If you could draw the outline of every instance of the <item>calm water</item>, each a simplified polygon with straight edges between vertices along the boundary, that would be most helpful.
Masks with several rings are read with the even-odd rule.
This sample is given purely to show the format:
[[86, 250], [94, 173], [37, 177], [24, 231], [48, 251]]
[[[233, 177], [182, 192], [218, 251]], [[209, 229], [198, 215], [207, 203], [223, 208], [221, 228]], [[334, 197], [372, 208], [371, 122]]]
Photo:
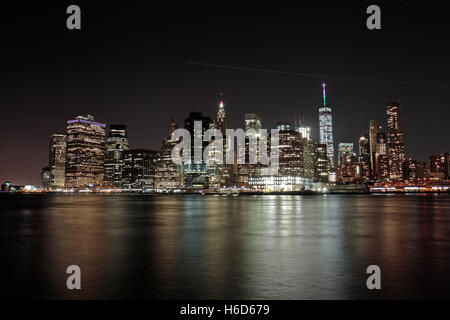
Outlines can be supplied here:
[[[2, 279], [1, 292], [11, 298], [102, 299], [106, 298], [209, 299], [309, 299], [450, 298], [450, 197], [446, 195], [436, 196], [399, 195], [255, 196], [225, 197], [212, 196], [78, 195], [14, 195], [0, 194], [0, 264]], [[377, 292], [366, 290], [366, 267], [372, 264], [380, 265], [382, 273], [382, 290]], [[73, 264], [80, 265], [82, 272], [82, 291], [66, 290], [66, 267]]]

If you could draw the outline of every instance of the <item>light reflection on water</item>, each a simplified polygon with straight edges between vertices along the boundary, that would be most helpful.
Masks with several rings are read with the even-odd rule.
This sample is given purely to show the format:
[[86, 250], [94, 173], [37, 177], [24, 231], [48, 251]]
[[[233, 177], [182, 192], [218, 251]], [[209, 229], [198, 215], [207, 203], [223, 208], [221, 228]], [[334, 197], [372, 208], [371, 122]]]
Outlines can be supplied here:
[[[328, 196], [251, 196], [229, 197], [203, 196], [87, 195], [0, 195], [0, 254], [2, 275], [6, 275], [6, 287], [2, 286], [9, 297], [76, 299], [130, 298], [270, 299], [448, 298], [450, 286], [450, 196], [385, 195]], [[65, 286], [67, 265], [78, 264], [82, 270], [82, 291], [68, 291]], [[382, 290], [377, 292], [367, 290], [365, 268], [372, 264], [380, 265], [382, 272]]]

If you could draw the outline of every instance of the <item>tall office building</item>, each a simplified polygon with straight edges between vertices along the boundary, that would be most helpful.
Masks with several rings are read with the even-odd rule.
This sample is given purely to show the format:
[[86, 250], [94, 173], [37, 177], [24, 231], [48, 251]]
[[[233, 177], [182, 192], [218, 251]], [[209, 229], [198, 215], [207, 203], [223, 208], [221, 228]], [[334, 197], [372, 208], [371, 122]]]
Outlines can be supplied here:
[[386, 134], [383, 132], [379, 132], [377, 135], [377, 146], [376, 153], [379, 154], [387, 154], [387, 145]]
[[370, 135], [366, 134], [360, 138], [359, 141], [359, 152], [358, 161], [359, 165], [358, 174], [360, 178], [363, 182], [370, 180], [371, 173], [370, 152], [369, 136]]
[[316, 164], [315, 169], [315, 180], [319, 182], [326, 183], [328, 182], [328, 173], [329, 159], [327, 155], [327, 145], [325, 144], [317, 144], [316, 147], [315, 154], [316, 158], [315, 163]]
[[305, 124], [304, 115], [302, 114], [300, 118], [300, 121], [298, 125], [297, 124], [296, 122], [295, 126], [295, 130], [300, 133], [302, 138], [309, 140], [311, 139], [311, 128]]
[[303, 156], [303, 177], [312, 182], [315, 178], [315, 155], [316, 143], [311, 138], [311, 128], [305, 124], [304, 116], [303, 113], [300, 117], [300, 121], [298, 123], [295, 118], [294, 130], [300, 134], [300, 140], [303, 148], [302, 152]]
[[338, 155], [337, 178], [337, 182], [342, 183], [352, 183], [356, 180], [357, 176], [357, 167], [358, 169], [356, 155], [353, 150], [353, 143], [339, 143], [338, 148]]
[[325, 83], [322, 84], [323, 98], [323, 105], [319, 109], [319, 116], [320, 138], [320, 143], [327, 145], [327, 155], [329, 163], [329, 169], [334, 168], [334, 148], [333, 139], [332, 116], [332, 110], [330, 106], [326, 102], [326, 87]]
[[412, 183], [422, 182], [425, 176], [425, 163], [409, 158], [403, 162], [403, 168], [404, 180], [409, 182]]
[[237, 146], [237, 154], [245, 154], [245, 164], [237, 164], [238, 183], [242, 186], [247, 186], [249, 177], [260, 175], [261, 166], [259, 161], [255, 164], [250, 164], [250, 155], [255, 153], [259, 159], [259, 145], [258, 141], [255, 147], [250, 142], [251, 139], [259, 139], [259, 131], [262, 127], [262, 122], [261, 117], [254, 113], [247, 113], [244, 118], [245, 124], [245, 131], [254, 130], [255, 132], [247, 136], [245, 140], [245, 145], [242, 149]]
[[257, 132], [262, 128], [261, 121], [261, 119], [257, 114], [253, 113], [248, 113], [246, 114], [245, 115], [245, 131], [252, 129], [256, 131]]
[[177, 123], [172, 119], [169, 126], [169, 135], [163, 139], [162, 145], [159, 151], [155, 160], [155, 188], [162, 190], [171, 190], [183, 187], [183, 165], [178, 165], [174, 164], [171, 157], [171, 153], [173, 148], [179, 141], [172, 139], [172, 134], [178, 127]]
[[287, 129], [289, 130], [279, 130], [279, 168], [278, 175], [283, 176], [304, 176], [304, 167], [303, 146], [301, 134], [293, 130]]
[[96, 122], [93, 116], [89, 115], [85, 116], [78, 116], [74, 119], [67, 121], [67, 140], [66, 163], [66, 168], [65, 173], [66, 177], [65, 186], [69, 188], [79, 188], [92, 187], [101, 185], [103, 181], [104, 171], [105, 139], [105, 124]]
[[41, 189], [48, 190], [52, 189], [51, 171], [49, 166], [47, 166], [42, 169], [41, 174], [40, 185]]
[[290, 122], [277, 122], [277, 129], [280, 131], [286, 131], [293, 130], [293, 129]]
[[315, 165], [316, 157], [315, 153], [316, 149], [316, 144], [314, 140], [310, 139], [302, 138], [303, 142], [303, 153], [304, 173], [304, 177], [312, 181], [315, 179]]
[[66, 154], [66, 150], [67, 146], [66, 139], [66, 135], [62, 134], [53, 134], [50, 139], [49, 150], [49, 158], [50, 180], [51, 188], [57, 189], [65, 187], [65, 176]]
[[222, 134], [224, 137], [226, 134], [226, 114], [224, 104], [224, 100], [223, 93], [220, 93], [219, 108], [217, 114], [216, 127]]
[[105, 164], [104, 185], [112, 187], [122, 187], [122, 173], [124, 162], [124, 151], [129, 150], [129, 145], [127, 133], [127, 129], [125, 125], [111, 124], [108, 131], [108, 135], [106, 139]]
[[354, 155], [353, 149], [354, 147], [353, 143], [339, 143], [338, 148], [338, 166], [342, 165], [346, 163], [350, 157]]
[[377, 120], [370, 120], [369, 125], [369, 140], [370, 162], [371, 170], [374, 174], [375, 173], [376, 167], [376, 157], [377, 141], [377, 137], [379, 132], [381, 128]]
[[390, 179], [393, 181], [399, 181], [403, 180], [403, 163], [406, 159], [404, 141], [401, 122], [401, 107], [400, 102], [393, 102], [386, 105], [387, 123], [387, 131], [388, 153], [390, 157]]
[[135, 150], [126, 150], [123, 154], [123, 188], [130, 190], [138, 190], [153, 189], [155, 186], [155, 160], [158, 152], [151, 150], [137, 149]]
[[[193, 155], [192, 162], [188, 164], [184, 164], [184, 179], [185, 187], [190, 188], [208, 188], [210, 185], [211, 176], [215, 176], [218, 174], [216, 165], [209, 167], [206, 163], [203, 158], [199, 161], [195, 161], [195, 155], [196, 151], [199, 155], [203, 155], [203, 150], [207, 147], [209, 143], [203, 140], [203, 133], [210, 128], [213, 123], [211, 117], [205, 116], [200, 112], [191, 112], [184, 122], [184, 128], [190, 132], [191, 137], [192, 155]], [[195, 132], [195, 122], [201, 122], [201, 132]], [[194, 145], [194, 141], [196, 138], [204, 142], [198, 146]]]
[[[383, 132], [379, 132], [377, 135], [377, 142], [376, 147], [375, 162], [376, 164], [375, 169], [375, 173], [373, 174], [373, 178], [379, 179], [382, 175], [380, 171], [379, 173], [379, 169], [382, 167], [386, 174], [386, 168], [383, 167], [387, 166], [384, 164], [381, 166], [378, 164], [380, 156], [384, 156], [388, 154], [387, 151], [387, 143], [386, 134]], [[388, 161], [390, 157], [387, 157]], [[385, 156], [385, 160], [386, 162], [386, 157]]]
[[379, 154], [377, 158], [377, 170], [376, 168], [377, 176], [377, 180], [381, 182], [389, 182], [390, 178], [390, 156], [386, 154]]
[[[216, 128], [221, 132], [223, 136], [222, 145], [223, 147], [222, 154], [214, 149], [212, 152], [211, 157], [215, 159], [222, 158], [222, 164], [210, 165], [209, 171], [212, 173], [211, 178], [211, 183], [213, 188], [225, 187], [229, 187], [232, 183], [233, 165], [226, 163], [227, 152], [226, 135], [226, 114], [225, 110], [223, 92], [220, 95], [218, 110], [216, 120]], [[230, 151], [234, 153], [234, 150]]]
[[369, 140], [369, 136], [368, 134], [364, 134], [366, 135], [360, 137], [359, 142], [359, 155], [366, 155], [368, 156], [370, 152]]
[[430, 171], [430, 177], [436, 179], [444, 180], [448, 180], [450, 176], [449, 177], [450, 169], [450, 157], [449, 153], [445, 152], [439, 154], [431, 156], [429, 165]]

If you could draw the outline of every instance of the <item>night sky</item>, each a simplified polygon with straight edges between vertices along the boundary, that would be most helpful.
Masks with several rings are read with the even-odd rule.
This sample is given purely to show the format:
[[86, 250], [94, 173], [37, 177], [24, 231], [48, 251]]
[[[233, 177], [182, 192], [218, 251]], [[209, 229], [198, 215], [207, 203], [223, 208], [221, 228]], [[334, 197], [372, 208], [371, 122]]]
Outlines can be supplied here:
[[[92, 113], [98, 121], [128, 125], [131, 148], [158, 149], [167, 133], [171, 116], [181, 125], [190, 111], [200, 111], [215, 117], [219, 92], [224, 91], [228, 128], [243, 128], [244, 113], [255, 112], [262, 117], [264, 129], [274, 127], [277, 121], [292, 121], [304, 112], [306, 123], [312, 127], [314, 137], [318, 137], [318, 108], [322, 103], [321, 82], [327, 82], [328, 103], [333, 107], [334, 143], [354, 142], [356, 147], [360, 136], [367, 132], [370, 119], [378, 119], [385, 129], [385, 103], [400, 99], [403, 110], [403, 124], [407, 156], [424, 161], [432, 154], [449, 151], [450, 79], [449, 19], [444, 2], [383, 2], [315, 1], [316, 5], [299, 3], [295, 6], [277, 2], [272, 7], [258, 2], [251, 4], [209, 1], [209, 5], [190, 1], [183, 4], [165, 2], [165, 7], [128, 1], [117, 5], [112, 2], [63, 2], [51, 5], [36, 0], [32, 5], [22, 4], [12, 7], [2, 4], [0, 22], [0, 85], [1, 131], [0, 182], [10, 180], [15, 184], [39, 184], [40, 169], [48, 164], [48, 144], [51, 133], [64, 133], [66, 121], [80, 114]], [[82, 9], [82, 31], [71, 31], [66, 28], [66, 7], [77, 3]], [[374, 3], [380, 5], [382, 12], [382, 30], [371, 31], [366, 28], [366, 7]], [[190, 61], [211, 64], [289, 72], [293, 74], [283, 74], [186, 64]], [[334, 77], [301, 76], [293, 73], [329, 75]], [[408, 84], [403, 82], [426, 83], [435, 85]], [[364, 81], [357, 78], [383, 81]]]

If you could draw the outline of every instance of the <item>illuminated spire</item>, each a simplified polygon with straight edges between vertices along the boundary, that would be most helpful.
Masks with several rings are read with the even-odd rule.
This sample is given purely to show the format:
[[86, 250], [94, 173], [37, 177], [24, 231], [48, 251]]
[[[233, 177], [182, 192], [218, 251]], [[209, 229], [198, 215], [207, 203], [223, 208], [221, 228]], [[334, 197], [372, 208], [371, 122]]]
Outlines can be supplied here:
[[223, 92], [221, 92], [220, 95], [219, 109], [224, 109], [223, 96]]
[[325, 107], [326, 105], [326, 84], [324, 83], [322, 84], [323, 92], [323, 101]]
[[217, 127], [225, 136], [226, 129], [226, 125], [225, 123], [226, 119], [226, 115], [225, 111], [224, 104], [223, 92], [221, 92], [219, 97], [220, 99], [219, 105], [219, 109], [217, 115], [217, 119], [216, 121]]

